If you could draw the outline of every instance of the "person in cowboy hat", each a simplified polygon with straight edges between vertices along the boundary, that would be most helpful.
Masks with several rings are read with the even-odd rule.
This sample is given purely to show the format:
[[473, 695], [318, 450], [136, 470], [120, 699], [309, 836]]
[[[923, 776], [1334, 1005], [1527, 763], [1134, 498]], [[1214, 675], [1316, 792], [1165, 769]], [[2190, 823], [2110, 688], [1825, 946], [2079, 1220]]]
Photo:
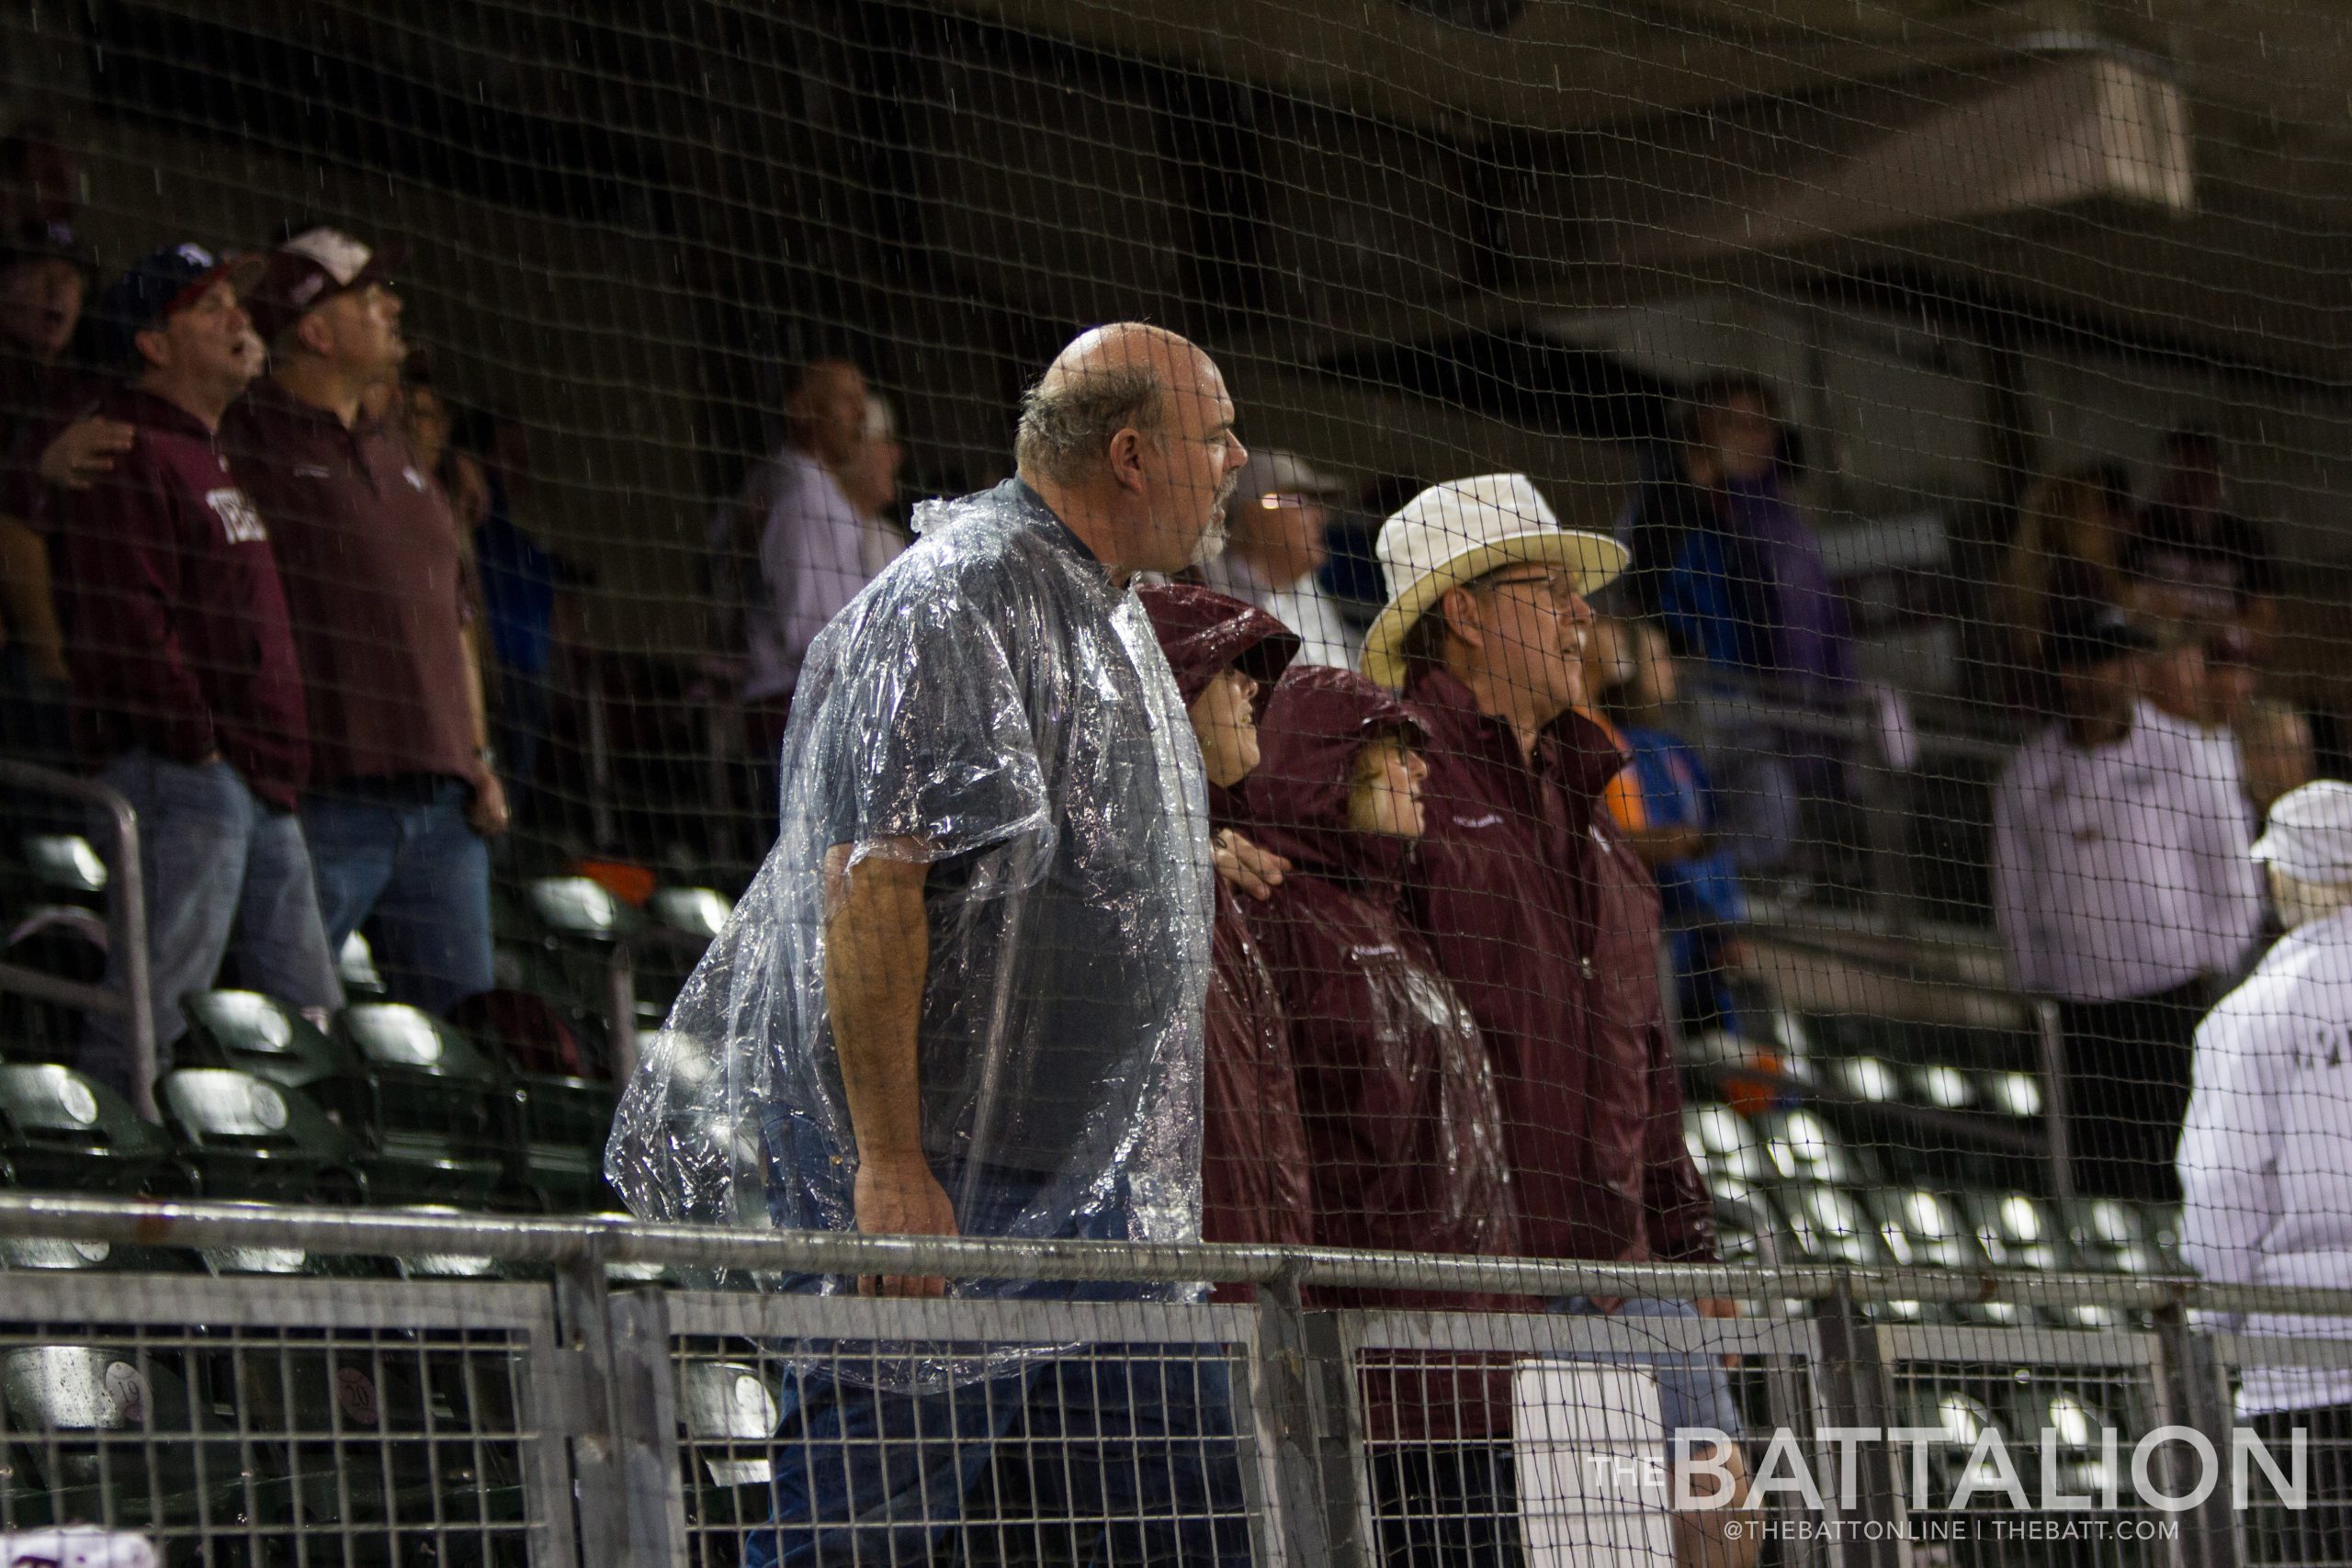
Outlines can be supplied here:
[[[1566, 529], [1526, 475], [1495, 473], [1426, 489], [1385, 523], [1376, 547], [1391, 597], [1366, 636], [1363, 672], [1404, 695], [1427, 729], [1427, 823], [1408, 898], [1444, 975], [1471, 1008], [1492, 1053], [1524, 1244], [1533, 1256], [1634, 1261], [1713, 1260], [1711, 1201], [1679, 1138], [1679, 1091], [1672, 1071], [1658, 1072], [1640, 1031], [1600, 1027], [1595, 1013], [1614, 995], [1596, 968], [1604, 887], [1614, 879], [1600, 828], [1603, 793], [1626, 759], [1602, 728], [1572, 710], [1582, 701], [1583, 647], [1595, 620], [1587, 598], [1623, 570], [1626, 549], [1606, 536]], [[1719, 1368], [1710, 1376], [1660, 1376], [1666, 1424], [1736, 1432], [1737, 1423]], [[1689, 1315], [1688, 1303], [1637, 1303], [1629, 1314]], [[1610, 1301], [1563, 1304], [1615, 1313], [1630, 1304]]]

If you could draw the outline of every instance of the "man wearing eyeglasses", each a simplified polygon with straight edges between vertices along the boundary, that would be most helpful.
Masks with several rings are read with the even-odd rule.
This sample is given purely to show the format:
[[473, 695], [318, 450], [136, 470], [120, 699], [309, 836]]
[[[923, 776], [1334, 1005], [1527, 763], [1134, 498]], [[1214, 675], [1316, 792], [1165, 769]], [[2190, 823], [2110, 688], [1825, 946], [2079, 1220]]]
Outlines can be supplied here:
[[1295, 662], [1356, 668], [1363, 641], [1320, 584], [1317, 575], [1329, 557], [1326, 537], [1331, 515], [1327, 501], [1338, 490], [1336, 481], [1290, 452], [1255, 451], [1242, 469], [1225, 519], [1226, 543], [1221, 553], [1211, 556], [1199, 569], [1203, 584], [1271, 614], [1301, 639]]
[[[1607, 536], [1566, 530], [1526, 475], [1488, 475], [1441, 484], [1422, 492], [1385, 524], [1376, 547], [1392, 596], [1366, 637], [1363, 672], [1407, 695], [1428, 730], [1425, 833], [1408, 897], [1445, 975], [1475, 1013], [1492, 1058], [1524, 1246], [1536, 1257], [1638, 1262], [1714, 1260], [1711, 1202], [1681, 1143], [1679, 1090], [1670, 1059], [1636, 1044], [1649, 1036], [1599, 1016], [1635, 988], [1595, 969], [1611, 873], [1600, 799], [1626, 760], [1605, 730], [1570, 710], [1582, 697], [1583, 645], [1595, 619], [1587, 598], [1623, 570], [1627, 552]], [[1459, 1475], [1374, 1475], [1375, 1490], [1451, 1493], [1464, 1520], [1509, 1519], [1515, 1507], [1507, 1436], [1427, 1461], [1461, 1466]], [[1656, 1359], [1666, 1427], [1739, 1429], [1721, 1371], [1680, 1356]], [[1687, 1303], [1576, 1302], [1563, 1307], [1640, 1315], [1691, 1315]], [[1475, 1538], [1429, 1543], [1479, 1561], [1506, 1544]], [[1739, 1549], [1719, 1539], [1701, 1561], [1736, 1563]], [[1700, 1545], [1694, 1525], [1678, 1551], [1690, 1560]]]

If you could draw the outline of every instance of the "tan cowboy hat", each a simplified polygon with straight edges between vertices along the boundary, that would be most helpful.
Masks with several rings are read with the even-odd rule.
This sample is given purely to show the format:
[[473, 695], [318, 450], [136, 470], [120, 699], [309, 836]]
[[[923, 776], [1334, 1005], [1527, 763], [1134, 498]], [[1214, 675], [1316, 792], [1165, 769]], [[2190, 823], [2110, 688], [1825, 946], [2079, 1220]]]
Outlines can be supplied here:
[[1494, 474], [1448, 481], [1426, 489], [1384, 523], [1375, 547], [1391, 598], [1368, 632], [1363, 658], [1363, 673], [1394, 690], [1402, 690], [1408, 673], [1400, 649], [1412, 626], [1448, 592], [1507, 565], [1528, 561], [1571, 572], [1577, 593], [1589, 596], [1617, 577], [1629, 558], [1625, 547], [1607, 536], [1561, 529], [1555, 514], [1527, 475]]

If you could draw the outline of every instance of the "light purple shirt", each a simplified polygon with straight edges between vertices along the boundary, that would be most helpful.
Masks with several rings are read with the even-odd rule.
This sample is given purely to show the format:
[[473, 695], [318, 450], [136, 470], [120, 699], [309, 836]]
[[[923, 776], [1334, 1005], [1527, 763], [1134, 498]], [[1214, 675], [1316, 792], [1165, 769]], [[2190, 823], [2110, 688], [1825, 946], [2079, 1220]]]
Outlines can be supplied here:
[[2070, 743], [2063, 725], [2052, 725], [2013, 757], [1996, 791], [1994, 873], [1996, 916], [2018, 987], [2074, 1001], [2108, 1002], [2154, 995], [2203, 974], [2233, 972], [2260, 931], [2261, 882], [2251, 855], [2233, 750], [2143, 702], [2126, 739], [2086, 752]]
[[743, 700], [755, 702], [788, 694], [796, 684], [809, 646], [819, 633], [870, 581], [865, 560], [865, 527], [831, 470], [815, 458], [787, 446], [769, 460], [768, 506], [759, 542], [759, 579], [744, 612], [748, 665]]

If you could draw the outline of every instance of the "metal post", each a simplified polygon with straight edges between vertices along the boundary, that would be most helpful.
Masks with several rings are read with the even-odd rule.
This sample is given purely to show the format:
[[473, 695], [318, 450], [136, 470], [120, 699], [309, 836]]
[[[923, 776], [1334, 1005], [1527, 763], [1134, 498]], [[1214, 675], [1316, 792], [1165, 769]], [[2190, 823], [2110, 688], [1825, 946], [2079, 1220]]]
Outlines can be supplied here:
[[662, 1292], [645, 1289], [609, 1298], [614, 1429], [621, 1483], [626, 1495], [626, 1562], [636, 1568], [686, 1568], [688, 1551], [682, 1466], [688, 1461], [680, 1448], [675, 1371], [671, 1356], [667, 1298]]
[[113, 820], [115, 854], [110, 869], [109, 940], [119, 951], [131, 1064], [132, 1103], [141, 1116], [151, 1122], [161, 1122], [154, 1091], [160, 1066], [156, 1022], [153, 1013], [140, 828], [134, 811], [126, 798], [108, 789], [104, 805]]
[[[2154, 1314], [2158, 1350], [2156, 1385], [2163, 1423], [2191, 1427], [2208, 1438], [2222, 1467], [2223, 1479], [2199, 1507], [2177, 1516], [2179, 1530], [2173, 1542], [2173, 1561], [2182, 1568], [2238, 1568], [2239, 1551], [2227, 1474], [2231, 1455], [2232, 1414], [2226, 1380], [2210, 1340], [2190, 1331], [2185, 1312], [2176, 1305]], [[2163, 1483], [2173, 1495], [2179, 1495], [2195, 1483], [2197, 1463], [2176, 1443], [2165, 1450], [2167, 1476]]]
[[125, 1020], [131, 1069], [133, 1106], [149, 1122], [160, 1121], [153, 1092], [159, 1066], [156, 1027], [153, 1012], [140, 831], [135, 810], [122, 794], [96, 781], [48, 768], [0, 758], [0, 783], [39, 793], [82, 801], [105, 810], [112, 828], [107, 909], [110, 957], [119, 957], [122, 983], [119, 988], [66, 981], [14, 964], [0, 964], [0, 988], [120, 1016]]
[[1352, 1356], [1338, 1314], [1304, 1312], [1295, 1273], [1286, 1273], [1259, 1290], [1259, 1327], [1252, 1404], [1261, 1451], [1272, 1456], [1275, 1538], [1268, 1560], [1295, 1568], [1368, 1568], [1378, 1557], [1371, 1538], [1368, 1481], [1363, 1472], [1363, 1436]]
[[1314, 1442], [1327, 1552], [1319, 1562], [1330, 1568], [1368, 1568], [1381, 1561], [1372, 1507], [1372, 1493], [1352, 1336], [1348, 1331], [1344, 1313], [1317, 1312], [1302, 1314], [1309, 1427]]
[[[1822, 1303], [1816, 1324], [1818, 1356], [1815, 1371], [1826, 1426], [1885, 1429], [1903, 1426], [1892, 1393], [1878, 1329], [1862, 1318], [1850, 1293], [1842, 1290]], [[1903, 1446], [1887, 1440], [1857, 1446], [1855, 1511], [1840, 1521], [1846, 1528], [1841, 1557], [1846, 1568], [1910, 1568], [1910, 1549], [1903, 1535], [1905, 1509]]]
[[579, 1540], [591, 1543], [625, 1540], [628, 1517], [613, 1418], [611, 1319], [602, 1260], [593, 1257], [571, 1260], [554, 1276], [559, 1344], [540, 1382], [544, 1425], [568, 1438]]
[[599, 850], [611, 850], [617, 839], [613, 805], [613, 768], [605, 688], [600, 659], [583, 654], [585, 671], [582, 694], [591, 787], [590, 801], [592, 838]]
[[1304, 1312], [1295, 1275], [1286, 1275], [1261, 1287], [1252, 1405], [1261, 1452], [1271, 1457], [1273, 1540], [1257, 1542], [1262, 1559], [1296, 1568], [1366, 1568], [1377, 1559], [1369, 1532], [1368, 1486], [1363, 1471], [1363, 1438], [1352, 1358], [1337, 1314]]
[[608, 1042], [614, 1082], [626, 1086], [633, 1080], [639, 1058], [634, 973], [635, 949], [628, 936], [621, 936], [612, 942], [606, 964], [606, 1006]]
[[1859, 783], [1859, 804], [1864, 814], [1865, 849], [1875, 900], [1886, 933], [1895, 935], [1908, 934], [1917, 922], [1908, 829], [1912, 813], [1910, 776], [1882, 757], [1861, 757], [1850, 764]]
[[2044, 1120], [2052, 1196], [2064, 1203], [2075, 1196], [2067, 1122], [2067, 1080], [2064, 1036], [2058, 1002], [2049, 998], [2039, 998], [2033, 1003], [2041, 1075], [2044, 1086]]

